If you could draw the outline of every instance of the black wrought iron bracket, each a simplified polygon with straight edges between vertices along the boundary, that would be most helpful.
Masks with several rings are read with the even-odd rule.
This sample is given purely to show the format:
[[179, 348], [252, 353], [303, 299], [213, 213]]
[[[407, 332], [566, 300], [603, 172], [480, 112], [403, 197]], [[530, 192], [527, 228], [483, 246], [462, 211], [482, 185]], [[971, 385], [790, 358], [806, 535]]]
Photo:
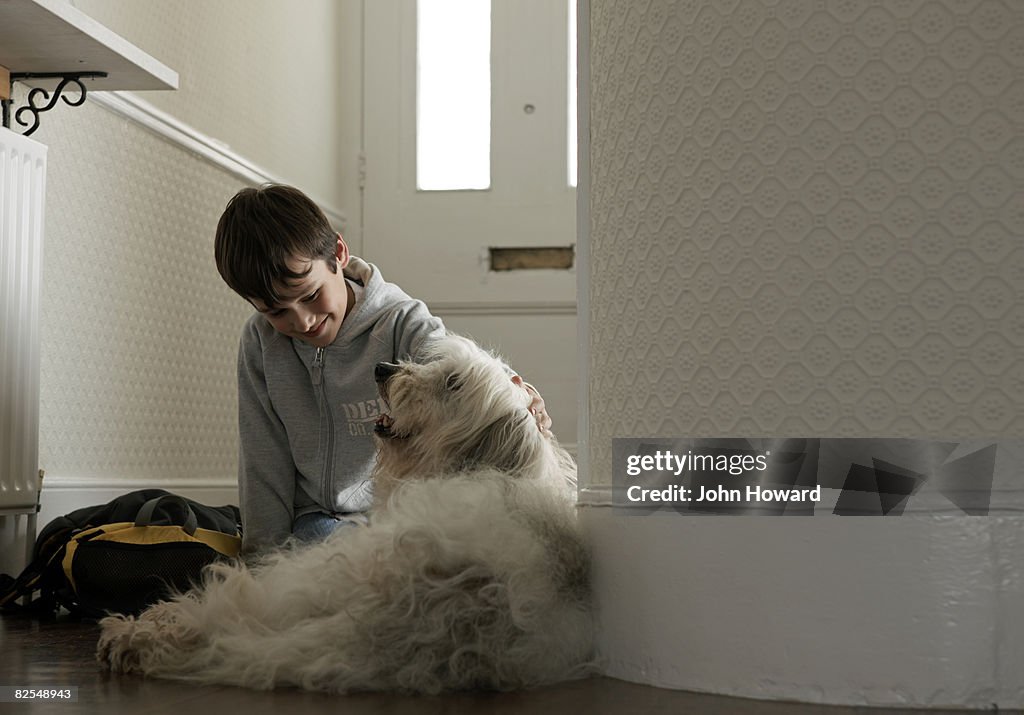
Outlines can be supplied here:
[[[36, 87], [30, 90], [27, 97], [27, 105], [14, 111], [14, 119], [20, 126], [29, 127], [22, 135], [31, 135], [40, 125], [39, 115], [54, 108], [60, 98], [70, 106], [79, 106], [85, 102], [87, 91], [86, 86], [81, 80], [87, 78], [102, 78], [108, 76], [106, 72], [30, 73], [17, 73], [11, 72], [10, 77], [12, 93], [14, 82], [38, 79], [60, 79], [61, 81], [53, 91], [53, 97], [48, 90]], [[4, 128], [10, 129], [11, 117], [12, 99], [2, 99], [0, 103], [2, 107], [2, 123]], [[69, 85], [75, 85], [80, 93], [76, 100], [62, 94]], [[31, 115], [31, 121], [22, 118], [27, 115]]]

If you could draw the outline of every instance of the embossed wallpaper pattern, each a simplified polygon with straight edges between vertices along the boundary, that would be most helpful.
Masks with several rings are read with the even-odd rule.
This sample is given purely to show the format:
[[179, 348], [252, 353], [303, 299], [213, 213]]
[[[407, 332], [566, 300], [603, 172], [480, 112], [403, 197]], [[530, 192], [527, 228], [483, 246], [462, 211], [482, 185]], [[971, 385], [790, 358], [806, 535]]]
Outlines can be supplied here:
[[[222, 283], [211, 255], [214, 231], [223, 206], [242, 184], [231, 175], [88, 101], [79, 108], [59, 107], [44, 116], [36, 138], [49, 146], [41, 322], [40, 464], [55, 485], [58, 479], [82, 480], [88, 489], [134, 479], [155, 486], [193, 481], [219, 486], [232, 483], [237, 472], [237, 420], [235, 368], [239, 331], [252, 309]], [[339, 204], [340, 97], [348, 91], [340, 80], [337, 45], [339, 6], [334, 0], [311, 0], [297, 13], [292, 4], [266, 0], [146, 0], [73, 0], [72, 4], [181, 74], [177, 92], [139, 92], [138, 96], [287, 181], [298, 184], [336, 208]], [[18, 84], [19, 103], [26, 90]]]
[[213, 262], [213, 234], [220, 211], [241, 184], [228, 175], [87, 101], [79, 108], [59, 108], [46, 115], [36, 137], [49, 146], [43, 278], [41, 294], [41, 364], [40, 463], [49, 477], [94, 479], [104, 484], [123, 479], [147, 480], [153, 487], [176, 480], [233, 480], [237, 469], [237, 414], [235, 364], [240, 327], [252, 310], [223, 284]]
[[609, 485], [612, 436], [1024, 436], [1024, 3], [1013, 0], [591, 0], [591, 227], [590, 334], [592, 482]]
[[298, 3], [272, 0], [71, 0], [71, 4], [178, 72], [181, 84], [176, 92], [140, 92], [139, 97], [203, 133], [224, 142], [247, 159], [298, 186], [330, 206], [339, 206], [343, 150], [339, 128], [340, 109], [353, 93], [338, 78], [343, 49], [339, 40], [341, 4], [338, 0], [302, 0]]

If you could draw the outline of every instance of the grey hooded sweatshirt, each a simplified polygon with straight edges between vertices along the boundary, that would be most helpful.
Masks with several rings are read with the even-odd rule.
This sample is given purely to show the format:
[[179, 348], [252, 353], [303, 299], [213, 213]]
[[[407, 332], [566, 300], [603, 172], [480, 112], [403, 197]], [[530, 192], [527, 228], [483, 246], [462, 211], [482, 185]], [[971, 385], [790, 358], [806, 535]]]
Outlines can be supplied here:
[[421, 301], [414, 300], [395, 285], [384, 281], [376, 267], [352, 256], [343, 276], [357, 286], [356, 301], [331, 345], [320, 349], [278, 333], [260, 313], [254, 314], [243, 328], [238, 359], [239, 429], [240, 440], [239, 473], [240, 502], [244, 532], [243, 550], [248, 553], [283, 541], [291, 532], [294, 518], [319, 511], [336, 514], [362, 512], [370, 507], [372, 496], [369, 479], [376, 454], [372, 436], [375, 421], [384, 408], [374, 382], [375, 364], [412, 358], [426, 339], [444, 336], [444, 326]]

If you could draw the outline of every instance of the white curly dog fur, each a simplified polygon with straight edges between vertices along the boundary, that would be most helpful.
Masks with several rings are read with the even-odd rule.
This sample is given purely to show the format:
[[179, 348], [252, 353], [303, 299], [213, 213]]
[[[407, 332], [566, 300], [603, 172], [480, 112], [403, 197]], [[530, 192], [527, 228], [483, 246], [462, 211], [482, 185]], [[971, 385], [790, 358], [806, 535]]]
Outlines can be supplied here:
[[574, 508], [575, 464], [553, 438], [543, 435], [528, 410], [530, 395], [511, 381], [499, 361], [464, 338], [449, 336], [424, 363], [380, 364], [376, 370], [380, 391], [391, 412], [376, 424], [379, 460], [375, 475], [375, 506], [368, 525], [342, 529], [320, 544], [288, 546], [250, 565], [231, 561], [208, 567], [202, 587], [151, 607], [136, 618], [116, 616], [103, 619], [97, 659], [111, 670], [204, 683], [232, 684], [260, 689], [288, 686], [335, 692], [377, 690], [429, 693], [467, 689], [518, 689], [579, 677], [589, 673], [592, 651], [588, 556], [577, 527]]

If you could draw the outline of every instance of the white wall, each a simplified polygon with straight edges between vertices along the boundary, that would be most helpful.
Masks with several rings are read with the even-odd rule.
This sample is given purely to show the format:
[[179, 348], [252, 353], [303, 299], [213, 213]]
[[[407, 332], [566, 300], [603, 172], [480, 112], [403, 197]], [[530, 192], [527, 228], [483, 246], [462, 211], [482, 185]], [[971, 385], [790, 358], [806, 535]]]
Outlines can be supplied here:
[[[35, 137], [50, 147], [42, 303], [42, 383], [40, 461], [46, 472], [40, 523], [83, 504], [103, 503], [117, 493], [140, 487], [163, 487], [213, 503], [236, 502], [237, 461], [235, 364], [240, 327], [252, 309], [223, 284], [213, 262], [213, 237], [218, 218], [229, 198], [247, 182], [214, 161], [111, 110], [97, 95], [78, 109], [61, 105], [44, 116]], [[358, 2], [310, 1], [297, 13], [293, 3], [241, 0], [202, 2], [195, 0], [75, 0], [74, 5], [180, 73], [180, 89], [175, 92], [141, 92], [134, 95], [190, 134], [210, 139], [214, 155], [219, 147], [270, 177], [297, 185], [337, 216], [357, 203], [358, 105], [353, 112], [347, 100], [360, 95], [352, 64], [360, 49], [338, 39], [358, 37]]]
[[321, 201], [336, 207], [346, 172], [341, 168], [343, 134], [351, 130], [351, 120], [344, 110], [358, 95], [358, 84], [350, 85], [354, 49], [349, 41], [354, 1], [305, 0], [299, 5], [278, 0], [147, 0], [142, 3], [125, 0], [73, 0], [73, 5], [177, 71], [181, 77], [178, 91], [144, 93], [144, 99], [181, 121], [222, 142], [275, 175], [287, 179]]
[[581, 309], [589, 425], [586, 435], [584, 517], [594, 541], [603, 651], [609, 675], [658, 685], [757, 697], [881, 705], [1022, 706], [1024, 572], [1019, 558], [1024, 516], [813, 519], [618, 517], [602, 506], [610, 497], [612, 437], [842, 436], [1019, 438], [1024, 432], [1024, 326], [1020, 291], [1024, 274], [1024, 4], [1013, 2], [835, 2], [753, 0], [632, 3], [590, 0], [590, 176], [581, 244], [589, 240]]

